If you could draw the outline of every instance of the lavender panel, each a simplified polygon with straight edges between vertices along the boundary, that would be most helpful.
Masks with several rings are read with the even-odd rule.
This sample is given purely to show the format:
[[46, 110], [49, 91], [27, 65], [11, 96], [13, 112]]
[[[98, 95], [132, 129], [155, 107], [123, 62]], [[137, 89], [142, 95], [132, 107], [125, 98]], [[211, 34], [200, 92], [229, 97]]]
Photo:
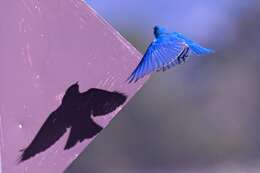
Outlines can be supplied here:
[[[92, 88], [98, 88], [110, 93], [116, 91], [123, 93], [127, 96], [127, 101], [106, 115], [90, 117], [99, 127], [105, 127], [109, 122], [126, 103], [143, 85], [144, 80], [132, 85], [126, 84], [126, 79], [139, 60], [141, 54], [127, 42], [124, 38], [82, 1], [78, 0], [46, 0], [42, 1], [30, 0], [21, 0], [17, 1], [0, 1], [0, 8], [0, 102], [0, 173], [47, 173], [59, 173], [64, 171], [69, 165], [94, 138], [88, 138], [78, 142], [68, 150], [63, 149], [68, 139], [70, 130], [69, 125], [64, 125], [66, 132], [52, 145], [43, 151], [23, 162], [19, 163], [19, 157], [23, 154], [20, 150], [26, 148], [31, 142], [47, 118], [62, 104], [65, 92], [70, 86], [78, 81], [80, 92], [84, 92]], [[44, 133], [45, 139], [41, 137], [40, 142], [47, 143], [62, 125], [56, 128], [49, 127], [49, 131]], [[60, 118], [53, 118], [50, 122], [55, 123]], [[72, 119], [78, 115], [71, 112]], [[94, 110], [89, 110], [91, 114], [95, 114]], [[67, 119], [60, 117], [61, 121]], [[96, 113], [101, 109], [97, 108]]]

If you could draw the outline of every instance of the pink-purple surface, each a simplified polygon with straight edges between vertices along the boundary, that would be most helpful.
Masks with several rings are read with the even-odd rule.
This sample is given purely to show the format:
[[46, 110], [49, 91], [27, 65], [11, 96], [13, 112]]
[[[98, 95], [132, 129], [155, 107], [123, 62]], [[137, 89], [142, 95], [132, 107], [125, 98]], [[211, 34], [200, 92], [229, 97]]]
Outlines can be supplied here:
[[[80, 91], [85, 91], [92, 87], [104, 89], [111, 91], [117, 90], [126, 94], [129, 100], [142, 85], [144, 81], [129, 85], [125, 81], [128, 76], [137, 63], [140, 57], [138, 51], [129, 44], [124, 38], [82, 1], [78, 0], [25, 0], [11, 1], [7, 0], [0, 2], [0, 84], [0, 173], [33, 173], [37, 172], [46, 173], [59, 173], [64, 171], [69, 165], [93, 139], [86, 140], [69, 150], [63, 150], [69, 131], [59, 140], [55, 144], [45, 151], [26, 161], [18, 164], [18, 159], [21, 154], [19, 150], [28, 146], [51, 111], [55, 110], [59, 105], [65, 90], [72, 84], [79, 80]], [[104, 128], [121, 108], [119, 108], [111, 114], [93, 119]]]

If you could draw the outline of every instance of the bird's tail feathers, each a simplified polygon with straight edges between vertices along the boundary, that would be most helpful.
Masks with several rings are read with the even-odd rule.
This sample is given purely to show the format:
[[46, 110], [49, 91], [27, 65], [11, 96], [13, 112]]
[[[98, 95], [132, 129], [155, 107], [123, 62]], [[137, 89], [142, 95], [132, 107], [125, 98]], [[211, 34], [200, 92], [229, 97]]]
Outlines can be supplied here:
[[66, 150], [70, 149], [75, 146], [78, 142], [81, 142], [85, 140], [85, 139], [89, 139], [92, 138], [100, 132], [103, 128], [97, 124], [91, 119], [88, 120], [90, 121], [86, 121], [82, 126], [72, 127], [70, 131], [70, 133], [68, 139], [64, 148]]

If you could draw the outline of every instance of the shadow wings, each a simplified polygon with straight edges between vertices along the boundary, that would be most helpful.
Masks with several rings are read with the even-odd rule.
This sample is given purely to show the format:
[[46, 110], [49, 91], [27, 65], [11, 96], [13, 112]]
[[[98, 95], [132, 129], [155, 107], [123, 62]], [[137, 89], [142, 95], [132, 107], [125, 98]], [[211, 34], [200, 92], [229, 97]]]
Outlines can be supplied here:
[[27, 160], [32, 157], [39, 153], [44, 151], [50, 147], [64, 135], [68, 128], [70, 128], [70, 133], [64, 149], [65, 150], [69, 149], [73, 147], [78, 143], [91, 138], [98, 134], [103, 128], [97, 124], [92, 120], [92, 116], [94, 117], [99, 116], [103, 116], [115, 110], [125, 102], [127, 98], [127, 96], [121, 93], [115, 91], [113, 92], [95, 88], [92, 88], [85, 92], [81, 93], [79, 91], [79, 86], [77, 82], [68, 88], [63, 98], [60, 106], [56, 110], [51, 113], [38, 132], [33, 140], [28, 147], [23, 150], [19, 160], [21, 162]]

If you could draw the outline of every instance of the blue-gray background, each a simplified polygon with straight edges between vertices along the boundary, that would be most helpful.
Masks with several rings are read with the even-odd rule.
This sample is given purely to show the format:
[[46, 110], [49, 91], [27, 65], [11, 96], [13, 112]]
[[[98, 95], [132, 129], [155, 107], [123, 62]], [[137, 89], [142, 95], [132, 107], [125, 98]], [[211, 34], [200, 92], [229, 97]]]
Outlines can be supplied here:
[[96, 139], [80, 157], [65, 173], [73, 173], [87, 172], [96, 173], [205, 173], [260, 173], [260, 109], [260, 64], [259, 55], [260, 47], [259, 43], [260, 37], [260, 0], [220, 0], [216, 1], [210, 0], [96, 0], [88, 0], [89, 4], [108, 21], [142, 53], [153, 38], [152, 28], [156, 23], [165, 26], [170, 30], [181, 32], [205, 46], [215, 49], [216, 53], [212, 56], [192, 59], [185, 64], [164, 73], [155, 73], [141, 90], [119, 114], [112, 122]]

